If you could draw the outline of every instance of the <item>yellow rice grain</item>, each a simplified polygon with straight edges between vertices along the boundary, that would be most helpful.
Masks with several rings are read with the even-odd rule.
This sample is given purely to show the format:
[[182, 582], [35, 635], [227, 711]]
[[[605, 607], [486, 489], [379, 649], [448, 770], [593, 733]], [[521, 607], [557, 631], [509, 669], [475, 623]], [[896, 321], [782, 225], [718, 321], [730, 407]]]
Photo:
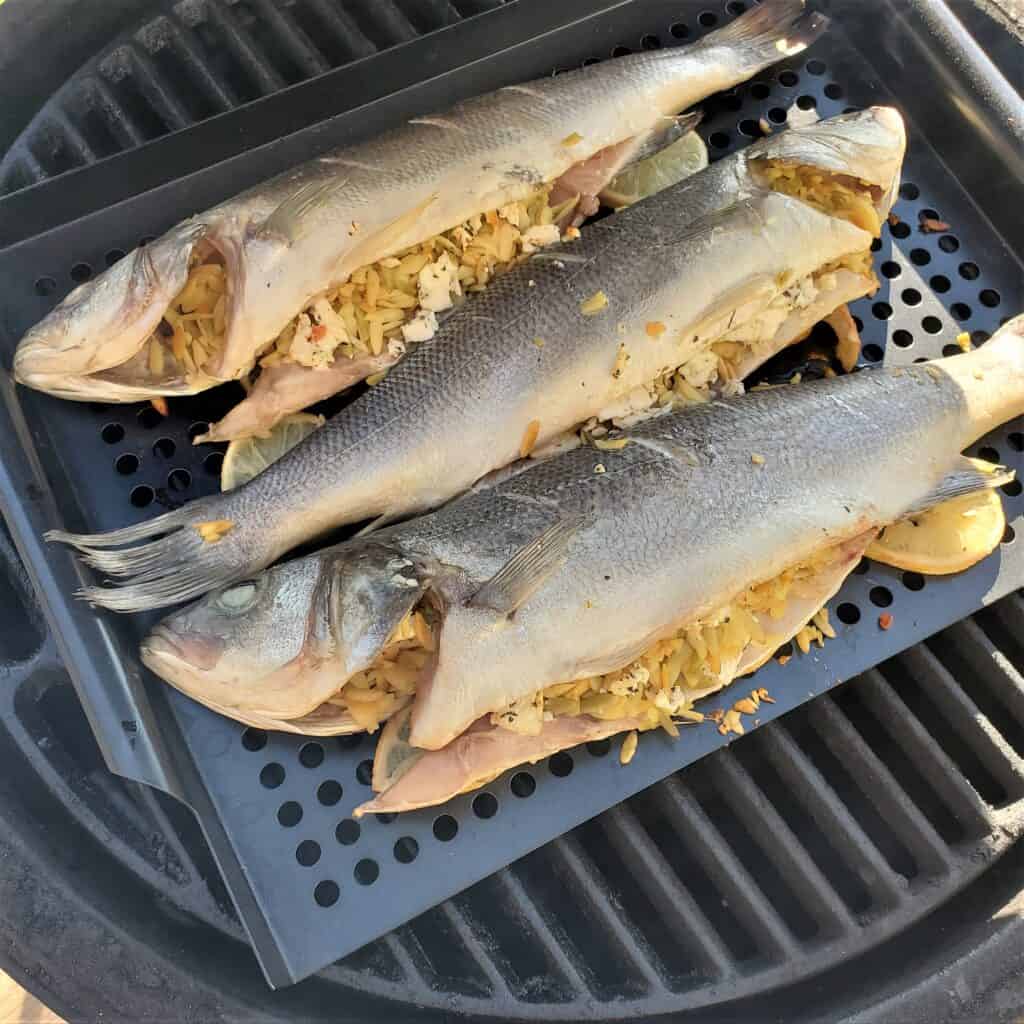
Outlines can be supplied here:
[[519, 454], [520, 458], [526, 458], [534, 449], [540, 430], [540, 421], [535, 419], [528, 424], [524, 432], [519, 449]]
[[636, 730], [632, 730], [627, 735], [623, 741], [620, 751], [620, 764], [627, 765], [632, 759], [637, 749], [638, 743], [638, 734]]

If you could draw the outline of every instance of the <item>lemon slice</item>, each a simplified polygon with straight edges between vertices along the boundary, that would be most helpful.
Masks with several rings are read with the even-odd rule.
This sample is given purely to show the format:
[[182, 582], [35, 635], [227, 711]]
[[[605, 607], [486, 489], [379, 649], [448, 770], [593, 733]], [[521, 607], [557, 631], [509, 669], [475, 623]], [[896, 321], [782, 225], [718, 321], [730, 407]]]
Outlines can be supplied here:
[[225, 492], [236, 488], [252, 479], [325, 423], [324, 417], [306, 413], [300, 413], [285, 417], [274, 426], [268, 436], [243, 438], [232, 441], [226, 450], [221, 473], [221, 489]]
[[673, 185], [705, 168], [708, 164], [708, 154], [706, 146], [698, 134], [692, 130], [659, 152], [625, 169], [611, 181], [601, 193], [601, 198], [605, 205], [617, 209], [627, 206]]
[[[956, 498], [885, 528], [866, 551], [867, 556], [876, 561], [902, 569], [930, 575], [950, 574], [964, 571], [984, 558], [998, 546], [1004, 534], [1006, 522], [1002, 503], [998, 491], [991, 489]], [[987, 464], [972, 460], [982, 468]]]

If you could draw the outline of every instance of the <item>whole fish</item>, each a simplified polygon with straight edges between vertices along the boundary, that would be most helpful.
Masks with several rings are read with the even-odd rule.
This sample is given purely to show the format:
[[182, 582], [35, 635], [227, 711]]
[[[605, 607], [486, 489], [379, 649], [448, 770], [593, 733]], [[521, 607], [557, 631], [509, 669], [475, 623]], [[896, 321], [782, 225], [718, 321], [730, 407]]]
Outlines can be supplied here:
[[[736, 374], [741, 376], [837, 307], [877, 286], [870, 268], [870, 243], [891, 202], [904, 150], [903, 121], [891, 108], [875, 108], [771, 138], [585, 231], [582, 238], [537, 254], [501, 276], [486, 291], [454, 312], [434, 340], [416, 347], [385, 379], [252, 481], [230, 493], [208, 497], [142, 524], [99, 535], [51, 534], [83, 550], [87, 562], [115, 579], [116, 587], [86, 589], [89, 601], [118, 611], [131, 611], [179, 602], [261, 569], [295, 546], [336, 526], [377, 517], [393, 519], [437, 506], [485, 476], [596, 415], [617, 415], [654, 402], [652, 382], [679, 365], [717, 372], [712, 343], [734, 338]], [[796, 166], [814, 169], [813, 177], [835, 183], [849, 210], [837, 216], [766, 185], [768, 173]], [[859, 194], [845, 186], [859, 181]]]
[[[81, 285], [23, 339], [14, 358], [17, 380], [41, 390], [76, 400], [134, 401], [158, 395], [188, 395], [247, 373], [259, 353], [314, 299], [361, 268], [484, 213], [529, 196], [602, 152], [605, 181], [666, 133], [676, 114], [715, 91], [733, 86], [792, 53], [800, 52], [824, 30], [826, 18], [803, 14], [803, 0], [771, 0], [690, 47], [637, 54], [559, 76], [508, 87], [462, 103], [441, 115], [421, 117], [377, 138], [333, 152], [287, 172], [177, 226], [154, 243], [138, 249], [95, 280]], [[165, 316], [198, 265], [225, 299], [211, 314], [216, 328], [201, 339], [202, 353], [175, 346], [177, 331]]]
[[142, 644], [143, 661], [156, 673], [207, 704], [241, 706], [266, 717], [297, 719], [332, 697], [346, 699], [345, 681], [374, 662], [410, 610], [426, 608], [433, 616], [433, 652], [415, 680], [412, 712], [389, 722], [378, 757], [387, 761], [400, 731], [406, 748], [419, 748], [424, 766], [377, 799], [372, 810], [398, 810], [438, 801], [521, 760], [535, 760], [563, 746], [638, 725], [636, 716], [609, 722], [576, 713], [574, 722], [538, 717], [533, 730], [511, 734], [492, 718], [533, 699], [546, 688], [621, 670], [663, 639], [734, 606], [738, 595], [805, 564], [815, 567], [783, 615], [770, 615], [767, 637], [722, 657], [709, 690], [759, 665], [834, 593], [878, 529], [959, 495], [1005, 483], [1013, 473], [982, 471], [959, 453], [974, 440], [1024, 411], [1024, 316], [1016, 317], [979, 350], [927, 363], [757, 391], [651, 420], [624, 434], [611, 449], [583, 448], [540, 462], [430, 514], [275, 568], [211, 595], [164, 620]]

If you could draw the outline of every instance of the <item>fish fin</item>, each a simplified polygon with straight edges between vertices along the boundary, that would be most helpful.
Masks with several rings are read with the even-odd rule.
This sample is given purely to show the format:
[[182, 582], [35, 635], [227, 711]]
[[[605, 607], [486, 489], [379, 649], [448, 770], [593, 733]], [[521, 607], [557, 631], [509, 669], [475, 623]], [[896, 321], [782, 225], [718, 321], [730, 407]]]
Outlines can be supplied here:
[[412, 707], [411, 704], [393, 714], [383, 728], [375, 751], [371, 784], [374, 793], [381, 793], [399, 780], [427, 751], [411, 746], [410, 741]]
[[309, 182], [299, 188], [270, 214], [259, 229], [261, 234], [282, 238], [290, 244], [297, 242], [310, 230], [315, 216], [319, 213], [324, 204], [347, 184], [348, 178], [339, 181]]
[[367, 537], [384, 527], [396, 521], [400, 516], [390, 513], [384, 513], [369, 522], [352, 535], [352, 539], [362, 538]]
[[[250, 545], [230, 518], [231, 496], [213, 495], [189, 503], [181, 508], [134, 526], [99, 534], [73, 534], [62, 531], [49, 531], [45, 539], [68, 544], [77, 550], [83, 562], [107, 576], [108, 586], [86, 586], [76, 594], [93, 605], [121, 612], [143, 611], [189, 600], [250, 571], [263, 567], [244, 560]], [[228, 528], [212, 541], [202, 532], [205, 526], [226, 524]], [[119, 545], [131, 545], [114, 550]]]
[[1015, 471], [1007, 467], [962, 456], [957, 466], [944, 477], [933, 490], [916, 502], [904, 515], [909, 516], [921, 513], [945, 502], [965, 495], [1002, 486], [1014, 479]]
[[741, 326], [754, 316], [775, 297], [779, 290], [776, 280], [772, 274], [754, 275], [727, 291], [704, 310], [699, 320], [688, 330], [687, 340], [694, 346], [715, 341], [728, 336], [728, 330]]
[[509, 617], [542, 585], [546, 578], [565, 562], [569, 543], [583, 525], [584, 517], [577, 516], [559, 520], [522, 548], [489, 580], [474, 593], [467, 602], [470, 606], [491, 609]]
[[374, 251], [378, 253], [390, 253], [409, 243], [403, 240], [404, 235], [423, 215], [439, 197], [439, 193], [432, 193], [426, 199], [377, 230], [366, 233], [366, 238], [360, 239], [361, 231], [353, 237], [357, 244], [343, 255], [344, 266], [354, 269], [366, 261], [361, 254], [366, 247], [372, 243]]
[[667, 118], [650, 130], [646, 135], [639, 139], [636, 147], [620, 170], [636, 164], [660, 152], [697, 127], [703, 119], [703, 113], [700, 109], [676, 116]]
[[727, 46], [735, 50], [740, 59], [756, 70], [776, 63], [782, 58], [800, 53], [815, 41], [827, 28], [830, 20], [821, 13], [806, 13], [804, 0], [765, 0], [762, 4], [739, 17], [728, 25], [704, 38], [698, 45], [704, 48], [715, 46]]

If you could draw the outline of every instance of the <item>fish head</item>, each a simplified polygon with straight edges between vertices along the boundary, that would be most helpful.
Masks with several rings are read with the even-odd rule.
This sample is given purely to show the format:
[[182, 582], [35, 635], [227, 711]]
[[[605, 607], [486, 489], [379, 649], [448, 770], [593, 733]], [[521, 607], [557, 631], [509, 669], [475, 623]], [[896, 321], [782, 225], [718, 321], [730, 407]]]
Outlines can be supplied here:
[[[303, 715], [341, 686], [336, 666], [330, 663], [327, 639], [327, 609], [319, 559], [315, 557], [292, 561], [211, 592], [198, 601], [164, 618], [141, 643], [142, 660], [153, 672], [194, 698], [281, 718]], [[329, 688], [325, 697], [316, 701], [308, 691], [314, 676], [330, 676], [322, 681]]]
[[70, 400], [123, 402], [143, 400], [161, 395], [191, 394], [211, 385], [198, 378], [189, 381], [172, 358], [158, 374], [149, 367], [147, 343], [157, 330], [168, 307], [187, 281], [192, 254], [197, 245], [209, 246], [207, 225], [191, 220], [156, 241], [138, 248], [100, 275], [78, 286], [22, 338], [14, 356], [14, 376], [21, 384]]
[[142, 642], [142, 661], [156, 674], [199, 701], [285, 719], [304, 715], [336, 693], [354, 673], [369, 665], [426, 588], [410, 561], [392, 550], [355, 541], [313, 556], [288, 562], [212, 592], [162, 620]]
[[756, 167], [760, 161], [777, 161], [820, 169], [823, 173], [866, 183], [870, 188], [873, 204], [880, 221], [887, 216], [896, 198], [906, 146], [906, 131], [902, 116], [893, 107], [875, 106], [800, 127], [792, 128], [758, 142], [747, 151], [747, 166]]

